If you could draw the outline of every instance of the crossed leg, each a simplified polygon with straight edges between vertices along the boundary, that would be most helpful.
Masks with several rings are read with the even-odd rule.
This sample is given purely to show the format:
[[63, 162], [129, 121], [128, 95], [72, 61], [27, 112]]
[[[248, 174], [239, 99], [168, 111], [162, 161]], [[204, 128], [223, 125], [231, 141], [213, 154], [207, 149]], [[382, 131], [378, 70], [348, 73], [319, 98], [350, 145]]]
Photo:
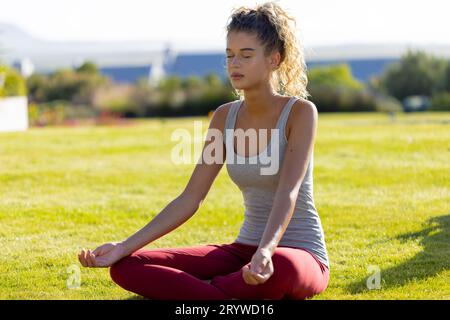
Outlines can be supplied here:
[[236, 299], [304, 299], [324, 291], [328, 283], [328, 269], [321, 266], [310, 253], [302, 249], [286, 247], [278, 247], [272, 257], [274, 268], [274, 273], [265, 283], [254, 286], [247, 284], [242, 277], [242, 270], [245, 265], [249, 265], [251, 258], [257, 247], [238, 243], [215, 245], [205, 245], [189, 247], [153, 249], [140, 249], [119, 261], [111, 267], [110, 272], [112, 279], [119, 285], [127, 290], [151, 299], [172, 300], [213, 300]]
[[217, 300], [232, 299], [223, 292], [206, 281], [217, 275], [224, 275], [236, 271], [246, 263], [242, 259], [228, 251], [214, 245], [202, 245], [189, 247], [153, 249], [141, 249], [122, 259], [110, 268], [111, 278], [120, 286], [127, 290], [151, 299], [172, 300]]

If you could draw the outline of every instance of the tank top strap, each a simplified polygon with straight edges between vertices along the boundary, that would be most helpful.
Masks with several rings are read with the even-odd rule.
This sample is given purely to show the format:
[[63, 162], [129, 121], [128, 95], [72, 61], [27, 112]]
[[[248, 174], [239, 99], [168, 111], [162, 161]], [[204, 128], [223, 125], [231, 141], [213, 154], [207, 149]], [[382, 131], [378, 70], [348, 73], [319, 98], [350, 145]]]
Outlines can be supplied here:
[[237, 112], [242, 101], [241, 100], [237, 100], [233, 102], [232, 102], [227, 115], [225, 125], [225, 129], [234, 129], [237, 116]]
[[227, 141], [228, 137], [228, 130], [226, 129], [234, 129], [237, 116], [237, 111], [238, 111], [241, 100], [237, 100], [233, 101], [228, 111], [227, 117], [226, 117], [224, 129], [224, 141]]
[[293, 95], [283, 109], [279, 118], [278, 124], [277, 128], [280, 129], [281, 132], [284, 132], [287, 121], [290, 111], [292, 108], [294, 104], [294, 103], [299, 99], [294, 96]]

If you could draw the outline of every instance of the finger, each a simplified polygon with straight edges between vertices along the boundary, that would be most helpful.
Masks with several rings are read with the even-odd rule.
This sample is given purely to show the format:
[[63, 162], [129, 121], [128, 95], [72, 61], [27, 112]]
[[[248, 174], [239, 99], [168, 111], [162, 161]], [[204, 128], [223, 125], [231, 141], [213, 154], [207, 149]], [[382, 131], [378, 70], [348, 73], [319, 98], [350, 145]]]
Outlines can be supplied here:
[[91, 251], [92, 250], [88, 250], [88, 259], [90, 266], [90, 267], [94, 267], [96, 266], [95, 257]]
[[96, 248], [93, 252], [94, 255], [97, 256], [101, 255], [102, 253], [103, 246], [100, 246]]
[[88, 257], [88, 249], [85, 249], [84, 252], [83, 258], [85, 262], [87, 267], [90, 267]]
[[83, 267], [87, 267], [87, 264], [85, 258], [85, 254], [84, 249], [82, 250], [81, 251], [79, 255], [79, 260]]
[[91, 267], [95, 267], [96, 265], [95, 257], [90, 249], [88, 252], [88, 259]]
[[92, 259], [92, 254], [91, 250], [88, 250], [86, 254], [86, 258], [88, 262], [89, 267], [94, 267], [95, 265], [94, 261]]
[[258, 283], [254, 277], [252, 277], [249, 273], [246, 278], [246, 283], [250, 285], [257, 285]]
[[89, 250], [85, 250], [84, 257], [87, 267], [90, 267], [89, 255], [88, 254]]
[[252, 278], [259, 284], [264, 283], [269, 278], [271, 274], [270, 269], [267, 265], [262, 272], [256, 272], [250, 269], [249, 271], [250, 273]]
[[96, 256], [91, 252], [90, 258], [91, 258], [92, 265], [93, 267], [97, 267], [97, 265]]
[[250, 284], [247, 282], [251, 282], [248, 280], [247, 281], [248, 277], [248, 267], [246, 266], [245, 265], [242, 269], [242, 277], [247, 284]]
[[84, 264], [81, 258], [81, 254], [80, 252], [77, 256], [80, 263], [84, 268]]
[[243, 278], [246, 283], [250, 285], [255, 285], [259, 283], [252, 277], [252, 276], [248, 266], [245, 266], [242, 273]]
[[97, 258], [94, 253], [91, 253], [92, 266], [93, 265], [95, 267], [97, 267]]
[[261, 277], [264, 279], [264, 283], [266, 281], [273, 275], [274, 271], [273, 266], [272, 264], [268, 264], [264, 271], [261, 274], [260, 272]]
[[265, 282], [268, 278], [267, 276], [259, 274], [252, 274], [252, 276], [258, 284], [261, 284]]
[[253, 284], [252, 283], [252, 282], [248, 277], [248, 276], [244, 271], [242, 274], [242, 277], [245, 283], [249, 285]]

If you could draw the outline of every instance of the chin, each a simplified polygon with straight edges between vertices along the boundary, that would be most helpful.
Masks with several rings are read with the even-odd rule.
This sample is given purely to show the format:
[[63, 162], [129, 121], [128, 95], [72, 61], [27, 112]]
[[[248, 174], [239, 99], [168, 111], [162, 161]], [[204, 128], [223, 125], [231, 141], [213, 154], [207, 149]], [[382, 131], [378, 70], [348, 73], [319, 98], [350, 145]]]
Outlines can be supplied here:
[[249, 85], [248, 84], [234, 83], [233, 82], [233, 86], [235, 89], [242, 90], [243, 90], [249, 87]]

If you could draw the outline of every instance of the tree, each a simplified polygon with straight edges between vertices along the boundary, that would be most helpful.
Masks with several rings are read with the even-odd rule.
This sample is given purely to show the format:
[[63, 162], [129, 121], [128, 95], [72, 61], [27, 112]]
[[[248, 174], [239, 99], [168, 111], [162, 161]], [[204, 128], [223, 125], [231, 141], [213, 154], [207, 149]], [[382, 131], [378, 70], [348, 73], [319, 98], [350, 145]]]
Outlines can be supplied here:
[[444, 86], [445, 91], [450, 92], [450, 60], [447, 60], [447, 66], [445, 71], [445, 75]]
[[76, 69], [76, 72], [83, 73], [94, 74], [98, 74], [98, 70], [97, 65], [90, 61], [86, 61], [88, 62], [85, 62], [80, 66]]
[[60, 69], [49, 75], [43, 75], [35, 74], [28, 78], [27, 82], [30, 92], [30, 99], [35, 102], [46, 102], [58, 100], [62, 100], [70, 102], [76, 105], [93, 105], [95, 90], [106, 85], [110, 82], [108, 78], [98, 73], [95, 65], [91, 63], [86, 63], [75, 70], [67, 69]]
[[311, 68], [308, 73], [308, 90], [311, 95], [311, 99], [316, 105], [320, 112], [353, 111], [372, 111], [374, 108], [373, 96], [365, 88], [364, 84], [355, 79], [351, 72], [351, 68], [346, 64], [336, 64], [328, 66], [316, 66]]
[[331, 86], [340, 86], [355, 89], [361, 89], [364, 85], [354, 78], [351, 72], [349, 65], [345, 64], [336, 64], [329, 66], [317, 66], [310, 69], [308, 73], [308, 77], [310, 85]]
[[5, 96], [21, 96], [26, 95], [26, 85], [25, 81], [21, 75], [15, 70], [6, 66], [0, 65], [0, 97]]
[[389, 66], [381, 77], [380, 82], [381, 88], [387, 93], [401, 100], [408, 96], [415, 95], [422, 95], [431, 96], [433, 93], [445, 90], [445, 75], [448, 64], [447, 60], [437, 58], [420, 51], [416, 52], [409, 50], [401, 58], [399, 62], [394, 63]]

